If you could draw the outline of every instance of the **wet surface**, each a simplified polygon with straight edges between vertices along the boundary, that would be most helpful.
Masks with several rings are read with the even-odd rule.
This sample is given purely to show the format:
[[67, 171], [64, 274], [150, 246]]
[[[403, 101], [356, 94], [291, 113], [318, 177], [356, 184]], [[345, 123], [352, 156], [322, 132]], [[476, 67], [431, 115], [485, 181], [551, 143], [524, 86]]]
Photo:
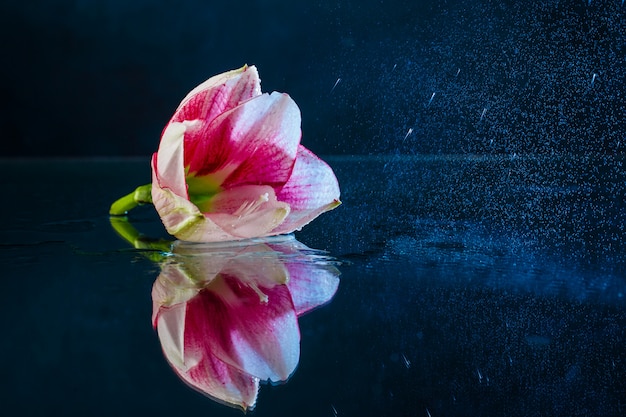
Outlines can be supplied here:
[[[467, 157], [327, 157], [341, 184], [343, 205], [296, 233], [296, 239], [311, 248], [323, 250], [338, 261], [340, 284], [332, 301], [299, 319], [301, 337], [299, 365], [287, 383], [274, 386], [262, 383], [254, 416], [397, 416], [401, 415], [618, 416], [626, 414], [626, 255], [624, 226], [626, 219], [626, 173], [621, 156], [546, 158], [507, 156], [486, 158]], [[151, 290], [161, 268], [144, 253], [120, 239], [109, 223], [107, 212], [110, 202], [151, 179], [147, 160], [2, 161], [0, 179], [5, 195], [0, 218], [0, 259], [3, 263], [2, 368], [6, 383], [0, 398], [13, 415], [185, 415], [192, 414], [238, 416], [242, 412], [215, 402], [185, 385], [169, 367], [152, 324]], [[139, 207], [129, 216], [134, 228], [153, 239], [166, 237], [151, 207]]]

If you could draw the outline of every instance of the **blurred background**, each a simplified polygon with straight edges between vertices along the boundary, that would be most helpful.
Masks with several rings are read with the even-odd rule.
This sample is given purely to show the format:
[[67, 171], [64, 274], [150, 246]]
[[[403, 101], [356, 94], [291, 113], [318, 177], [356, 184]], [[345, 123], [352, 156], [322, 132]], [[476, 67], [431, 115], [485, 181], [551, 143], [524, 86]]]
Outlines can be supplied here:
[[147, 156], [156, 150], [163, 127], [186, 92], [212, 75], [248, 64], [258, 66], [265, 91], [288, 92], [300, 106], [303, 116], [303, 144], [320, 154], [566, 154], [623, 154], [626, 143], [626, 16], [624, 0], [551, 0], [527, 2], [500, 0], [447, 1], [443, 0], [326, 0], [299, 2], [280, 0], [211, 1], [189, 0], [165, 1], [141, 0], [4, 0], [0, 7], [3, 64], [0, 68], [1, 126], [3, 139], [0, 156]]

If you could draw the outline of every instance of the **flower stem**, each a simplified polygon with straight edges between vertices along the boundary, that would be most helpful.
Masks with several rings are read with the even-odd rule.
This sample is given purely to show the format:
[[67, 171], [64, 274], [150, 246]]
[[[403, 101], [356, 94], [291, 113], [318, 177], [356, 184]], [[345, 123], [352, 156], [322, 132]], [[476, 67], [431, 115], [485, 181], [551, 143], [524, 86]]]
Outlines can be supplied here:
[[138, 232], [129, 221], [127, 217], [123, 216], [111, 216], [110, 221], [111, 225], [118, 235], [133, 246], [136, 249], [144, 250], [143, 254], [152, 261], [159, 262], [163, 261], [171, 250], [172, 242], [174, 241], [162, 239], [153, 239], [145, 236]]
[[132, 193], [120, 198], [112, 204], [108, 214], [115, 216], [125, 215], [130, 210], [141, 204], [152, 204], [151, 189], [151, 183], [137, 187]]

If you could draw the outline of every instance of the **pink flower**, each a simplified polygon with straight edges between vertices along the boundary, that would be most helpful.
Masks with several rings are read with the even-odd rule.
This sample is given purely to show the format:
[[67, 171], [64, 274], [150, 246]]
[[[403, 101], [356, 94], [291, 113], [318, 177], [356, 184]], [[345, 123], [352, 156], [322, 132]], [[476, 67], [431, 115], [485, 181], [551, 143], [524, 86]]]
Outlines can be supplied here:
[[228, 246], [177, 244], [174, 249], [173, 261], [164, 263], [160, 274], [153, 287], [153, 323], [157, 329], [164, 353], [176, 373], [192, 387], [220, 402], [245, 409], [255, 406], [260, 381], [283, 382], [293, 373], [299, 360], [300, 336], [297, 317], [307, 311], [330, 300], [338, 287], [338, 271], [330, 265], [314, 263], [301, 252], [308, 249], [291, 237], [276, 244], [262, 243]]
[[289, 233], [298, 230], [319, 215], [339, 205], [339, 186], [331, 168], [299, 143], [301, 136], [301, 118], [298, 106], [288, 95], [275, 92], [262, 94], [256, 67], [245, 67], [214, 76], [191, 91], [181, 103], [163, 132], [160, 145], [152, 160], [152, 200], [168, 232], [181, 240], [197, 242], [227, 241]]

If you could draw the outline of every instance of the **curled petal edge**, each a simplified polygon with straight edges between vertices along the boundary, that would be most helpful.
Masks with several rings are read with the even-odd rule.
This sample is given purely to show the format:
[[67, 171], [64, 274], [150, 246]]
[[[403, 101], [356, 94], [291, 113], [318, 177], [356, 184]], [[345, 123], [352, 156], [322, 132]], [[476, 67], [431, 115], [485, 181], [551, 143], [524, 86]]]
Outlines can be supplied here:
[[242, 91], [238, 92], [242, 99], [250, 98], [261, 95], [261, 90], [260, 81], [257, 68], [253, 65], [252, 66], [244, 65], [243, 67], [225, 72], [211, 77], [194, 88], [185, 96], [177, 108], [177, 112], [187, 104], [192, 98], [205, 91], [217, 88], [224, 85], [230, 81], [240, 79], [246, 73], [248, 79], [239, 81], [239, 84], [244, 84], [239, 86]]

